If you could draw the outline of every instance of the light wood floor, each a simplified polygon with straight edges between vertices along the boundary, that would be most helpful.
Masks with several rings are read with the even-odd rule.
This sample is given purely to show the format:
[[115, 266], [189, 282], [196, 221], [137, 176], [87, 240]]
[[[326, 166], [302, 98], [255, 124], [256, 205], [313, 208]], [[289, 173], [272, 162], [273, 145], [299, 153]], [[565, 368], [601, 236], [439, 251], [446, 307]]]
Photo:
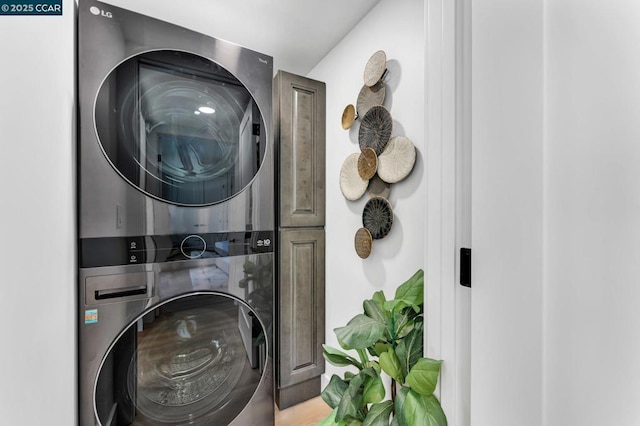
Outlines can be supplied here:
[[275, 422], [276, 426], [315, 426], [329, 415], [332, 410], [319, 396], [284, 410], [279, 411], [276, 405]]

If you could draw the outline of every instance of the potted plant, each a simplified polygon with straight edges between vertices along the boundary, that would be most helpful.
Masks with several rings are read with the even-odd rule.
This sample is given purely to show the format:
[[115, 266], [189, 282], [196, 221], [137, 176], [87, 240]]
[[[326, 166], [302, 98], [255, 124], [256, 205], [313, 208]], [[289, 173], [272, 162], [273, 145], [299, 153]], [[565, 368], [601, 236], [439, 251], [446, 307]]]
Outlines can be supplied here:
[[[447, 426], [447, 420], [439, 401], [434, 395], [442, 361], [423, 357], [424, 309], [424, 272], [421, 268], [412, 277], [397, 288], [393, 299], [387, 300], [382, 290], [375, 292], [372, 298], [363, 302], [363, 313], [352, 318], [345, 327], [334, 328], [341, 350], [323, 344], [323, 354], [328, 363], [342, 367], [349, 367], [342, 377], [334, 374], [320, 396], [334, 410], [319, 426], [391, 425], [395, 426], [414, 425]], [[386, 374], [390, 379], [390, 398], [386, 398], [386, 391], [383, 378]], [[342, 350], [356, 351], [354, 356]]]

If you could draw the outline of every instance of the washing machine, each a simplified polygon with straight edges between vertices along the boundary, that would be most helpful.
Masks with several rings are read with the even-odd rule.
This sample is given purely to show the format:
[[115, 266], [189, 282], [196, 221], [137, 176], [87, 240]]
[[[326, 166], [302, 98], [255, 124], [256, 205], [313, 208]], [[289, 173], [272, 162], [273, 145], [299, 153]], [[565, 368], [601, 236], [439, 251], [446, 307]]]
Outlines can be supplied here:
[[78, 271], [79, 425], [273, 425], [273, 285], [274, 191], [271, 116], [272, 57], [113, 5], [91, 0], [78, 1]]

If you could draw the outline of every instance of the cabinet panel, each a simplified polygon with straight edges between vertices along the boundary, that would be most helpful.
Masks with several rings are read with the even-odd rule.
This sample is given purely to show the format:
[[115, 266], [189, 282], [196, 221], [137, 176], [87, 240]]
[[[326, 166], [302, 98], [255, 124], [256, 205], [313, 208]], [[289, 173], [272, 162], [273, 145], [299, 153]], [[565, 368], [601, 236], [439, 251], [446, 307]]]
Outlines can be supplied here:
[[281, 71], [276, 76], [274, 83], [275, 115], [278, 119], [276, 134], [276, 139], [279, 150], [277, 154], [279, 182], [279, 221], [281, 227], [307, 227], [324, 226], [325, 216], [325, 164], [326, 160], [325, 147], [325, 122], [326, 116], [325, 83]]
[[324, 372], [324, 359], [322, 355], [322, 344], [324, 340], [324, 290], [325, 234], [323, 229], [295, 229], [293, 230], [281, 230], [279, 246], [280, 260], [280, 293], [279, 297], [280, 311], [279, 344], [280, 361], [279, 384], [284, 387], [304, 381], [320, 375]]

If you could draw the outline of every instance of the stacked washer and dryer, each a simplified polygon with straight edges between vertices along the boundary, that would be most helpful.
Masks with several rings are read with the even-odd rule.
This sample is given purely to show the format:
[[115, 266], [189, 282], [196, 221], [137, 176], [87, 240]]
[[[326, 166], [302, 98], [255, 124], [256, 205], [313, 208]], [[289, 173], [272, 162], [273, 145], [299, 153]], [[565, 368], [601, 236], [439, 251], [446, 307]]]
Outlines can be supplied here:
[[271, 116], [272, 58], [247, 49], [111, 5], [91, 0], [80, 0], [78, 20], [79, 138], [79, 405], [81, 425], [273, 425], [273, 283], [274, 191]]

